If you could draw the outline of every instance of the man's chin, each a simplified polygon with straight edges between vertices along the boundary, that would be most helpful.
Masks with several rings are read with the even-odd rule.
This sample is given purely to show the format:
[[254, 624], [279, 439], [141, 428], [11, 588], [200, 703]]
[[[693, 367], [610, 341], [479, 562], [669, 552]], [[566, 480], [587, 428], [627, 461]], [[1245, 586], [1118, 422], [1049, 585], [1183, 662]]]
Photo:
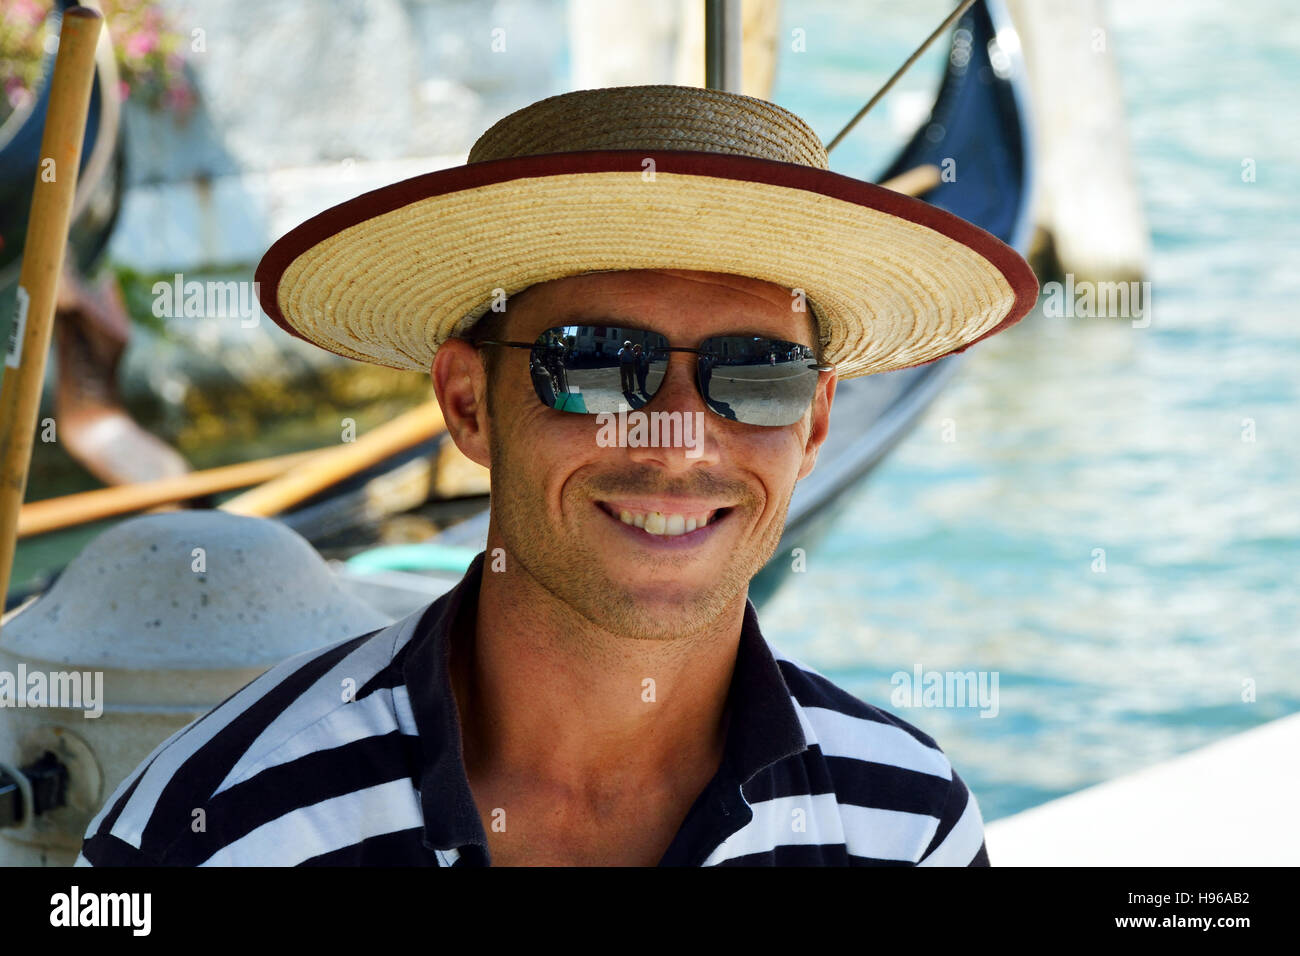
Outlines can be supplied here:
[[685, 534], [680, 541], [648, 539], [647, 533], [601, 514], [600, 520], [562, 529], [551, 535], [540, 535], [528, 527], [515, 536], [505, 521], [506, 540], [514, 540], [530, 576], [557, 600], [599, 629], [631, 639], [670, 640], [707, 629], [735, 606], [738, 599], [743, 603], [754, 567], [744, 567], [731, 520], [711, 534]]
[[608, 600], [589, 610], [597, 623], [605, 630], [633, 639], [657, 641], [677, 639], [707, 627], [718, 619], [734, 598], [721, 593], [718, 588], [701, 588], [698, 583], [692, 586], [617, 589]]
[[706, 562], [651, 562], [644, 558], [630, 559], [625, 555], [602, 553], [600, 563], [605, 584], [598, 600], [590, 602], [588, 613], [610, 631], [633, 637], [656, 640], [670, 639], [708, 627], [747, 593], [748, 578], [738, 566], [718, 560]]

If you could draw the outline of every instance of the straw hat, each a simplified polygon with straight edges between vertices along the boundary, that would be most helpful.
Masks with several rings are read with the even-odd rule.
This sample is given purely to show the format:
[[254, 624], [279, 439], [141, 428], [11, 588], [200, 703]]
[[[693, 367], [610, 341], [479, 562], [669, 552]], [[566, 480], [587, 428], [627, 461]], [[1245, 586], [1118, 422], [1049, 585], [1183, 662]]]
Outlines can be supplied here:
[[919, 365], [964, 348], [1020, 320], [1036, 301], [1038, 286], [1031, 268], [1014, 250], [974, 225], [913, 198], [828, 171], [826, 150], [807, 123], [763, 99], [696, 87], [638, 86], [578, 91], [541, 100], [500, 120], [478, 139], [463, 166], [425, 174], [375, 190], [326, 210], [286, 234], [267, 251], [256, 272], [262, 307], [286, 331], [342, 356], [395, 368], [428, 371], [438, 345], [485, 313], [500, 289], [507, 297], [537, 283], [594, 271], [670, 268], [737, 274], [803, 290], [819, 323], [825, 359], [845, 378]]

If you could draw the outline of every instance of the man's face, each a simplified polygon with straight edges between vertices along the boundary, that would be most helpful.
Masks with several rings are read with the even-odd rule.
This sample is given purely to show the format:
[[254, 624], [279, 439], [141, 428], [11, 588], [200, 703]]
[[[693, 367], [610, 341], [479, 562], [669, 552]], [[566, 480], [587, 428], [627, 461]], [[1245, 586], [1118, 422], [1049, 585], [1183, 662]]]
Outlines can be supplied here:
[[[733, 603], [777, 548], [795, 482], [810, 471], [826, 433], [834, 384], [834, 373], [822, 374], [810, 414], [788, 427], [759, 427], [726, 420], [707, 408], [697, 390], [694, 353], [672, 353], [664, 382], [641, 412], [679, 412], [704, 426], [693, 447], [604, 447], [597, 417], [557, 411], [541, 404], [530, 380], [527, 350], [502, 348], [496, 356], [491, 384], [464, 343], [454, 340], [440, 348], [432, 372], [453, 436], [463, 452], [491, 469], [492, 527], [513, 566], [595, 625], [632, 638], [667, 639], [710, 624]], [[549, 327], [568, 324], [644, 327], [663, 333], [672, 345], [694, 347], [712, 334], [751, 332], [814, 345], [809, 313], [793, 311], [791, 292], [773, 284], [738, 276], [669, 270], [646, 270], [577, 276], [535, 286], [509, 300], [504, 339], [528, 342]], [[661, 513], [667, 531], [692, 518], [707, 525], [682, 535], [654, 534], [621, 520], [624, 514], [647, 515]], [[454, 396], [473, 389], [476, 399], [467, 405]]]

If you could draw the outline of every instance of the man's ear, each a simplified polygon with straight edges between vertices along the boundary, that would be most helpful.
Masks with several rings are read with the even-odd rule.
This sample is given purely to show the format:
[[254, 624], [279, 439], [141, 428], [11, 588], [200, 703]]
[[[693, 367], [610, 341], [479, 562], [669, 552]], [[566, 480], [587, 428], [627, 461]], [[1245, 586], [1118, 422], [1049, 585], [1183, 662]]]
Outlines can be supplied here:
[[805, 445], [803, 460], [796, 480], [800, 480], [807, 476], [814, 468], [819, 450], [828, 435], [830, 411], [837, 383], [837, 372], [832, 371], [822, 373], [812, 405], [809, 433]]
[[487, 468], [491, 468], [489, 420], [487, 404], [487, 376], [477, 349], [465, 340], [450, 338], [438, 348], [430, 371], [432, 383], [450, 436], [460, 451], [469, 459]]

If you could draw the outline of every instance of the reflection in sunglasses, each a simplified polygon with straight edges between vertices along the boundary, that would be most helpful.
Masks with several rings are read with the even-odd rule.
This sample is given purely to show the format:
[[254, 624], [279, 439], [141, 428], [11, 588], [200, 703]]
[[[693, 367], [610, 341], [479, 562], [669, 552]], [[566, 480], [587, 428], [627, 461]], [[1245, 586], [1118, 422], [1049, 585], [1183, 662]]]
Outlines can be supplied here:
[[808, 411], [821, 371], [810, 346], [759, 335], [710, 336], [696, 348], [672, 347], [664, 336], [651, 330], [606, 326], [570, 326], [547, 328], [531, 346], [530, 371], [539, 399], [552, 409], [583, 414], [615, 414], [623, 406], [635, 411], [653, 399], [665, 376], [672, 352], [695, 353], [699, 392], [706, 406], [719, 416], [745, 424], [776, 426], [794, 424]]

